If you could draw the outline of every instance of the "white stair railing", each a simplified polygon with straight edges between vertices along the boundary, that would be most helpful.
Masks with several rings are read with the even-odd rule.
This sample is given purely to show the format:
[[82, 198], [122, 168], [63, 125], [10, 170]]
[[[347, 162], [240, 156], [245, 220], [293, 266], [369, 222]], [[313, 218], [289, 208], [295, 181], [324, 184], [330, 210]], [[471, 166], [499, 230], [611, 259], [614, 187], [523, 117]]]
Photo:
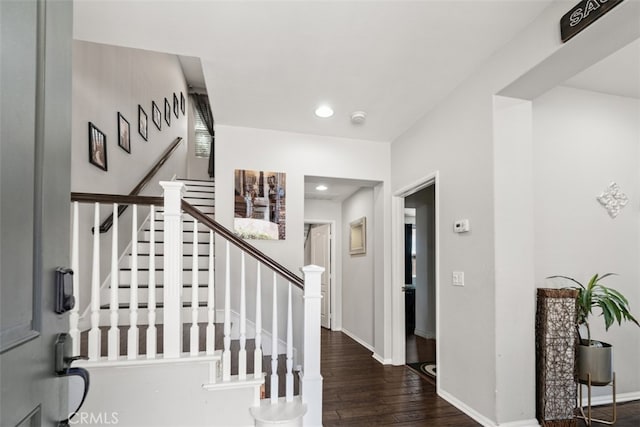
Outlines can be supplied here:
[[127, 337], [127, 359], [132, 360], [138, 357], [139, 342], [138, 319], [138, 266], [137, 223], [138, 206], [133, 204], [132, 211], [131, 240], [131, 265], [130, 288], [130, 295], [129, 320], [130, 324]]
[[277, 277], [275, 271], [273, 274], [273, 282], [272, 293], [273, 297], [272, 304], [272, 328], [271, 368], [271, 380], [270, 384], [271, 402], [273, 404], [277, 403], [279, 391], [279, 377], [277, 372], [278, 362], [278, 316], [277, 293]]
[[293, 401], [294, 386], [293, 369], [293, 338], [292, 325], [293, 321], [292, 310], [292, 286], [290, 282], [288, 284], [287, 312], [287, 331], [286, 354], [286, 389], [285, 393], [286, 401], [289, 402]]
[[[221, 383], [263, 380], [262, 325], [262, 267], [270, 268], [273, 274], [272, 295], [270, 393], [270, 404], [279, 404], [278, 350], [280, 346], [279, 323], [286, 324], [284, 375], [285, 379], [285, 402], [294, 401], [293, 285], [300, 287], [300, 281], [272, 260], [251, 248], [210, 219], [205, 219], [181, 200], [185, 184], [178, 182], [161, 182], [164, 189], [163, 260], [163, 358], [177, 358], [187, 356], [182, 353], [182, 302], [181, 298], [183, 265], [182, 248], [183, 209], [194, 217], [193, 228], [191, 279], [190, 341], [189, 356], [198, 356], [200, 347], [199, 320], [200, 293], [199, 262], [200, 249], [198, 233], [199, 223], [208, 227], [208, 269], [206, 300], [207, 321], [204, 347], [207, 355], [221, 354], [221, 372], [219, 379], [215, 373], [210, 377], [211, 383]], [[107, 359], [118, 363], [122, 315], [119, 311], [118, 278], [122, 273], [118, 268], [118, 206], [124, 204], [132, 204], [132, 217], [130, 270], [129, 323], [127, 359], [152, 359], [156, 357], [156, 269], [155, 261], [156, 213], [153, 205], [149, 209], [148, 318], [146, 357], [139, 351], [138, 321], [139, 301], [143, 301], [138, 286], [139, 263], [138, 252], [137, 206], [123, 197], [119, 204], [113, 203], [113, 226], [109, 299], [109, 325]], [[301, 379], [301, 400], [306, 406], [305, 425], [320, 425], [322, 410], [322, 377], [320, 373], [320, 279], [323, 269], [315, 266], [302, 267], [304, 279], [304, 329], [302, 346], [305, 355]], [[89, 313], [91, 321], [88, 352], [91, 361], [100, 360], [100, 232], [93, 234], [93, 264]], [[215, 347], [215, 308], [214, 239], [216, 235], [226, 239], [224, 255], [224, 303], [223, 350], [217, 354]], [[255, 340], [253, 375], [247, 375], [247, 293], [246, 254], [256, 259], [255, 304]], [[238, 258], [233, 265], [239, 265], [240, 283], [233, 288], [239, 293], [238, 322], [239, 353], [231, 355], [231, 291], [231, 258], [230, 241], [240, 249]], [[73, 205], [72, 267], [78, 268], [78, 202]], [[278, 297], [280, 293], [278, 275], [282, 275], [287, 281], [286, 307], [282, 307], [286, 320], [280, 315]], [[94, 206], [94, 228], [99, 229], [100, 205], [96, 202]], [[238, 368], [237, 378], [231, 376], [232, 356]], [[72, 311], [70, 332], [74, 332], [74, 315]], [[74, 347], [81, 341], [74, 338]]]
[[100, 240], [99, 226], [100, 204], [94, 202], [94, 223], [92, 263], [91, 294], [91, 301], [90, 305], [91, 317], [91, 327], [88, 338], [88, 357], [90, 361], [98, 360], [100, 356], [101, 340], [101, 333], [99, 328], [100, 308]]
[[208, 266], [208, 296], [207, 303], [208, 321], [206, 331], [206, 355], [212, 355], [215, 351], [215, 292], [214, 247], [214, 234], [211, 229], [209, 232], [209, 243]]
[[118, 204], [113, 202], [112, 248], [111, 255], [111, 269], [110, 273], [111, 277], [110, 286], [110, 328], [108, 332], [108, 340], [107, 344], [108, 350], [107, 356], [109, 360], [115, 360], [119, 357], [120, 351], [119, 309], [118, 292], [119, 288], [118, 247]]
[[155, 205], [150, 205], [149, 219], [150, 225], [149, 236], [149, 249], [148, 254], [149, 260], [148, 267], [149, 271], [148, 278], [148, 326], [146, 338], [146, 355], [148, 359], [153, 359], [156, 357], [157, 341], [156, 314], [156, 277], [155, 254]]
[[224, 349], [222, 355], [222, 376], [223, 381], [229, 381], [231, 377], [231, 368], [230, 349], [231, 339], [230, 335], [231, 327], [230, 312], [231, 314], [230, 305], [230, 245], [228, 241], [226, 242], [225, 277], [224, 313], [224, 337], [223, 341]]
[[192, 258], [192, 277], [191, 310], [192, 318], [190, 332], [190, 356], [196, 356], [199, 352], [199, 331], [198, 318], [199, 300], [198, 296], [199, 288], [199, 254], [198, 227], [198, 223], [197, 219], [194, 219], [193, 229]]
[[262, 378], [262, 318], [261, 320], [262, 314], [261, 308], [262, 304], [262, 298], [261, 294], [262, 290], [261, 283], [261, 265], [258, 261], [257, 265], [256, 278], [256, 298], [255, 327], [256, 331], [255, 338], [254, 361], [254, 379]]
[[181, 299], [182, 287], [182, 249], [183, 239], [181, 200], [185, 191], [184, 183], [176, 181], [163, 181], [159, 183], [164, 188], [164, 243], [163, 247], [164, 265], [163, 298], [163, 345], [165, 358], [179, 358], [182, 351], [182, 324], [181, 313], [182, 303]]

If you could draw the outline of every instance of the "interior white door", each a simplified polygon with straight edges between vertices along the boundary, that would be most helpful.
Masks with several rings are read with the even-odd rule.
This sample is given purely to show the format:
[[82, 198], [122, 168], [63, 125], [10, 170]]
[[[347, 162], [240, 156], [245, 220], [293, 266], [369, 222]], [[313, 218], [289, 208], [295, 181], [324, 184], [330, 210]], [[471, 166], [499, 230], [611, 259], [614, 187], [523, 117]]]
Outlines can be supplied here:
[[330, 298], [331, 263], [330, 240], [330, 224], [313, 225], [310, 231], [311, 235], [311, 264], [323, 267], [325, 270], [321, 277], [321, 293], [322, 297], [321, 312], [321, 327], [330, 328], [331, 311]]

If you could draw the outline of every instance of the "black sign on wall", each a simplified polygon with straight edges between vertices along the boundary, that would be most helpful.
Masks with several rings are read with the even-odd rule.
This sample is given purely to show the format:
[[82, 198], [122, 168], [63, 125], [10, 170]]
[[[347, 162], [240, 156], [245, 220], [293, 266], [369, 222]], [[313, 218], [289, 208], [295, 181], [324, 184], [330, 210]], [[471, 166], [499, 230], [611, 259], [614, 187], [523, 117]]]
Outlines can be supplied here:
[[561, 38], [563, 42], [567, 41], [590, 25], [624, 0], [583, 0], [562, 17], [560, 22], [561, 32]]

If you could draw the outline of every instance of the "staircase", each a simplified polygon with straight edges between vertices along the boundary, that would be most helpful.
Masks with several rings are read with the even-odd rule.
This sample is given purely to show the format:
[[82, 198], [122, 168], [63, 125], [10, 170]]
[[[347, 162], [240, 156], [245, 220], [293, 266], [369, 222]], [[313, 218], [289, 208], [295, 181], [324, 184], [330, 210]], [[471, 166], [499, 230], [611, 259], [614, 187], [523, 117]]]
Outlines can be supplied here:
[[[303, 318], [294, 322], [305, 327], [303, 342], [297, 344], [306, 355], [301, 372], [294, 374], [292, 290], [303, 289], [299, 278], [214, 221], [215, 183], [206, 181], [161, 182], [165, 190], [164, 198], [103, 195], [72, 194], [74, 221], [72, 268], [78, 272], [78, 203], [94, 203], [94, 229], [98, 229], [101, 203], [131, 204], [131, 243], [122, 257], [117, 252], [118, 204], [113, 204], [114, 218], [110, 274], [103, 283], [99, 283], [100, 232], [86, 238], [93, 241], [93, 274], [90, 286], [74, 283], [74, 294], [88, 293], [91, 300], [83, 316], [76, 307], [69, 318], [75, 353], [88, 355], [89, 361], [77, 363], [91, 371], [93, 387], [82, 410], [92, 413], [110, 410], [119, 414], [119, 425], [179, 425], [183, 426], [272, 425], [321, 425], [322, 379], [319, 371], [320, 295], [319, 286], [321, 270], [313, 266], [305, 267], [304, 299], [296, 295], [295, 300], [304, 301]], [[262, 331], [262, 294], [271, 299], [271, 330]], [[247, 293], [254, 297], [255, 313], [247, 314]], [[224, 283], [215, 284], [214, 267], [224, 272]], [[137, 209], [148, 209], [147, 218], [139, 229], [134, 219], [147, 214]], [[286, 318], [286, 341], [278, 331], [278, 325]], [[274, 273], [262, 276], [265, 284], [263, 289], [260, 271], [267, 269]], [[285, 307], [277, 308], [287, 294]], [[218, 250], [214, 252], [214, 240], [218, 240]], [[245, 257], [249, 262], [249, 275], [245, 266]]]
[[[153, 240], [155, 256], [155, 300], [158, 311], [156, 321], [162, 324], [163, 294], [163, 264], [164, 222], [162, 218], [163, 210], [158, 208], [155, 216], [153, 238], [149, 216], [140, 230], [136, 257], [130, 249], [120, 262], [118, 281], [118, 303], [120, 324], [130, 324], [129, 315], [131, 296], [131, 279], [134, 257], [137, 261], [138, 281], [138, 324], [148, 324], [149, 279], [150, 249]], [[191, 204], [210, 218], [214, 219], [215, 203], [215, 181], [190, 180], [177, 178], [177, 181], [184, 182], [186, 189], [183, 199]], [[194, 218], [184, 214], [182, 222], [183, 232], [183, 295], [190, 296], [192, 291], [193, 264]], [[206, 226], [198, 224], [198, 301], [206, 302], [207, 292], [209, 245], [210, 234]], [[100, 306], [100, 326], [108, 326], [110, 321], [110, 281], [108, 277], [101, 289], [100, 300], [106, 302]], [[182, 303], [183, 310], [182, 317], [191, 315], [191, 301], [188, 297]], [[200, 318], [206, 318], [206, 303], [200, 303], [198, 314]]]

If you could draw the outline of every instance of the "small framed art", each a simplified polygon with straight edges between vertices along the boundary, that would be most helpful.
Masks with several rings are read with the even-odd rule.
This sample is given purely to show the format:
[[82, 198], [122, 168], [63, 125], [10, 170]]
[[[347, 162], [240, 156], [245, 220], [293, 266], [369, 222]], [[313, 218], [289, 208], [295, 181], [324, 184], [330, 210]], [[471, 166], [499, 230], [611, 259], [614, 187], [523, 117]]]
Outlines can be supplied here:
[[152, 100], [152, 119], [154, 124], [158, 130], [161, 130], [161, 112], [154, 100], [153, 102]]
[[176, 94], [174, 92], [173, 95], [173, 110], [176, 118], [180, 117], [179, 116], [179, 109], [178, 98]]
[[138, 132], [146, 142], [148, 139], [148, 116], [140, 104], [138, 107]]
[[165, 98], [164, 101], [164, 118], [167, 125], [168, 126], [172, 125], [171, 124], [171, 107], [169, 102], [167, 98]]
[[361, 255], [366, 254], [366, 217], [362, 217], [350, 223], [350, 234], [349, 245], [350, 255]]
[[98, 129], [93, 123], [89, 122], [88, 124], [89, 158], [90, 163], [107, 172], [106, 135]]
[[124, 118], [119, 111], [117, 115], [118, 119], [118, 137], [119, 135], [118, 144], [119, 146], [128, 153], [131, 153], [130, 144], [130, 125], [128, 121]]

